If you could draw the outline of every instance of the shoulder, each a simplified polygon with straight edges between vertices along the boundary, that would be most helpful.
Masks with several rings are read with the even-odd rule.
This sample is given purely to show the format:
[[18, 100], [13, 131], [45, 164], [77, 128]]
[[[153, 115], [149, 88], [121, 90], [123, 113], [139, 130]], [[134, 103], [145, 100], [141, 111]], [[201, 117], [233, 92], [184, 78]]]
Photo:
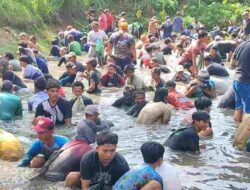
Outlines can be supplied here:
[[67, 142], [70, 140], [66, 137], [61, 135], [54, 135], [54, 137], [55, 141], [60, 142]]
[[97, 153], [95, 150], [92, 150], [83, 155], [82, 160], [81, 158], [81, 162], [85, 162], [83, 163], [89, 162], [89, 163], [94, 161]]
[[119, 166], [129, 165], [128, 164], [126, 160], [122, 155], [117, 152], [115, 155], [114, 160], [115, 158], [115, 163]]

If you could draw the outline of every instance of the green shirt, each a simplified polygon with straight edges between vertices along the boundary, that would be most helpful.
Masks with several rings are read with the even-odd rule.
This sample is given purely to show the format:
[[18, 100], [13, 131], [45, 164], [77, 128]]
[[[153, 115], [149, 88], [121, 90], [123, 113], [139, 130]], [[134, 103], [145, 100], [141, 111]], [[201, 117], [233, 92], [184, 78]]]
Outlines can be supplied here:
[[81, 46], [79, 42], [75, 41], [74, 41], [70, 43], [69, 46], [69, 52], [73, 52], [78, 56], [82, 55], [81, 54]]
[[21, 101], [19, 97], [10, 93], [4, 92], [2, 93], [0, 93], [0, 120], [10, 120], [15, 119], [16, 116], [22, 116], [22, 106]]

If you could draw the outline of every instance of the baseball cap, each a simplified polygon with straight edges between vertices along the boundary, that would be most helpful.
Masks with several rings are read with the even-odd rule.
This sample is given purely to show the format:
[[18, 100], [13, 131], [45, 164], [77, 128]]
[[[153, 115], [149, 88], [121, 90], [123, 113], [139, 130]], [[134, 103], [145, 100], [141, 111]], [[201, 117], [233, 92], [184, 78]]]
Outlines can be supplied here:
[[99, 113], [98, 108], [98, 106], [96, 105], [88, 105], [85, 109], [85, 113], [90, 114], [88, 115], [93, 115], [97, 113]]
[[47, 117], [42, 117], [42, 116], [38, 118], [38, 121], [34, 127], [37, 133], [38, 132], [42, 132], [49, 131], [54, 129], [54, 124], [53, 120]]
[[126, 22], [120, 22], [120, 23], [119, 25], [120, 29], [124, 30], [128, 30], [128, 23]]
[[205, 69], [203, 69], [199, 71], [197, 77], [198, 75], [198, 79], [203, 80], [209, 80], [210, 76], [207, 70]]
[[67, 54], [67, 57], [70, 58], [74, 56], [76, 56], [75, 52], [69, 52], [71, 53]]
[[184, 71], [184, 67], [182, 65], [178, 65], [176, 71], [179, 72], [183, 72]]

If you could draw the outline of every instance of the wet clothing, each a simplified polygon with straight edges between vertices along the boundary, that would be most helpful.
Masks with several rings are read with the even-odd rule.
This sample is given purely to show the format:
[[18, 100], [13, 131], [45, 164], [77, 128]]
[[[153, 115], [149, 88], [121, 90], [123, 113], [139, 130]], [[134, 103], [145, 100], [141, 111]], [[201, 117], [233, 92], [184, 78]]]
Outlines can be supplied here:
[[23, 156], [24, 152], [21, 144], [17, 138], [12, 134], [5, 131], [1, 129], [0, 130], [0, 159], [14, 161], [18, 160]]
[[36, 60], [37, 65], [39, 69], [40, 69], [43, 74], [48, 74], [49, 72], [48, 65], [47, 67], [46, 60], [42, 59], [44, 58], [37, 57]]
[[91, 91], [88, 90], [87, 92], [92, 94], [97, 93], [101, 93], [101, 89], [99, 87], [100, 83], [100, 79], [99, 74], [97, 70], [92, 70], [94, 71], [90, 71], [89, 75], [89, 79], [88, 80], [90, 86], [91, 83], [95, 83], [95, 88]]
[[218, 52], [215, 56], [216, 57], [212, 57], [210, 54], [211, 62], [212, 62], [220, 64], [222, 64], [223, 61], [221, 56]]
[[[204, 96], [207, 96], [204, 91], [205, 89], [209, 89], [209, 90], [213, 88], [215, 88], [215, 84], [214, 81], [210, 80], [207, 81], [202, 83], [204, 84], [200, 85], [199, 85], [191, 96], [196, 98]], [[194, 86], [198, 84], [195, 82], [191, 82], [190, 86]]]
[[185, 95], [180, 93], [175, 90], [174, 90], [170, 92], [168, 92], [167, 101], [169, 103], [175, 107], [175, 108], [179, 109], [183, 109], [185, 110], [193, 108], [194, 106], [190, 99], [185, 96]]
[[[86, 96], [83, 95], [79, 98], [81, 98], [85, 108], [87, 106], [89, 105], [92, 105], [93, 103], [92, 99]], [[76, 96], [75, 98], [74, 98], [70, 100], [69, 101], [70, 106], [72, 109], [77, 100]]]
[[97, 41], [102, 41], [100, 42], [104, 43], [104, 39], [107, 39], [108, 38], [106, 34], [103, 30], [99, 30], [96, 32], [93, 30], [89, 32], [88, 35], [87, 39], [89, 44], [93, 44], [94, 43], [95, 45], [90, 45], [90, 48], [88, 53], [88, 57], [96, 57], [96, 45], [99, 42]]
[[[103, 180], [105, 186], [111, 187], [118, 181], [120, 177], [128, 171], [129, 171], [129, 167], [127, 161], [118, 153], [116, 153], [110, 165], [104, 168], [100, 162], [98, 154], [96, 151], [90, 151], [82, 157], [81, 162], [80, 171], [81, 179], [86, 180], [91, 180], [90, 188], [91, 187], [95, 185], [99, 184], [99, 182]], [[99, 188], [103, 190], [103, 187]]]
[[55, 124], [60, 125], [64, 124], [66, 122], [63, 120], [68, 119], [70, 119], [72, 116], [72, 111], [70, 107], [69, 102], [65, 100], [60, 97], [59, 96], [57, 102], [55, 106], [51, 106], [49, 100], [49, 99], [39, 104], [36, 110], [35, 117], [42, 116], [46, 117], [50, 117], [54, 122]]
[[227, 53], [234, 52], [236, 48], [237, 47], [236, 42], [230, 41], [219, 41], [217, 42], [216, 42], [213, 46], [217, 48], [218, 51], [222, 58], [222, 59], [226, 59], [227, 57]]
[[172, 53], [172, 48], [168, 46], [166, 46], [161, 50], [163, 53], [163, 55], [171, 55]]
[[159, 182], [161, 186], [161, 188], [163, 188], [163, 184], [161, 176], [157, 173], [153, 167], [147, 164], [145, 164], [143, 165], [138, 167], [134, 169], [129, 171], [122, 176], [116, 183], [113, 189], [126, 190], [139, 190], [143, 187], [148, 183], [153, 180]]
[[33, 142], [21, 163], [20, 162], [19, 167], [26, 167], [30, 165], [30, 161], [36, 156], [39, 154], [45, 155], [44, 156], [45, 160], [48, 160], [50, 156], [51, 156], [53, 152], [60, 149], [65, 144], [70, 140], [66, 137], [58, 135], [54, 135], [54, 144], [49, 147], [42, 142], [38, 139]]
[[10, 64], [13, 68], [13, 71], [22, 71], [22, 69], [18, 60], [14, 59], [10, 60], [9, 61], [9, 66]]
[[76, 41], [72, 41], [69, 45], [68, 47], [68, 51], [71, 52], [73, 52], [78, 56], [82, 55], [81, 54], [81, 47], [80, 43]]
[[147, 87], [146, 86], [144, 82], [141, 78], [136, 75], [133, 75], [135, 76], [131, 79], [132, 78], [127, 78], [126, 83], [126, 85], [131, 85], [135, 87], [135, 90], [143, 90]]
[[35, 111], [38, 105], [42, 102], [48, 99], [49, 98], [47, 93], [44, 91], [40, 91], [36, 93], [33, 96], [28, 99], [28, 107], [29, 111]]
[[210, 63], [206, 68], [206, 69], [211, 77], [211, 75], [225, 77], [229, 76], [229, 74], [226, 68], [223, 66], [217, 63]]
[[16, 118], [18, 116], [22, 116], [22, 108], [21, 99], [17, 96], [13, 94], [5, 92], [1, 92], [3, 93], [0, 93], [0, 120], [12, 120]]
[[145, 101], [140, 103], [136, 103], [127, 111], [127, 115], [130, 115], [134, 117], [138, 117], [138, 116], [140, 112], [143, 108], [143, 107], [149, 102]]
[[115, 73], [112, 78], [107, 74], [104, 74], [101, 78], [101, 85], [107, 87], [120, 87], [124, 85], [124, 81], [122, 77], [119, 75]]
[[130, 97], [126, 99], [125, 97], [122, 97], [118, 99], [111, 105], [114, 107], [119, 108], [123, 108], [128, 109], [134, 105], [134, 98], [132, 97]]
[[183, 74], [180, 78], [176, 73], [171, 80], [178, 82], [183, 82], [185, 83], [189, 82], [190, 78], [190, 75], [186, 73], [183, 73]]
[[186, 128], [183, 128], [178, 130], [173, 133], [168, 139], [166, 143], [166, 145], [170, 147], [172, 150], [183, 151], [193, 151], [191, 152], [199, 151], [199, 137], [196, 131], [194, 126]]
[[56, 151], [46, 163], [46, 165], [44, 168], [45, 171], [41, 174], [46, 180], [53, 181], [53, 182], [58, 181], [64, 181], [69, 173], [72, 172], [80, 172], [80, 162], [83, 155], [92, 149], [89, 145], [89, 144], [83, 141], [78, 141], [74, 140], [67, 143], [58, 151]]
[[173, 26], [171, 22], [165, 22], [161, 27], [161, 28], [163, 31], [163, 38], [171, 38], [171, 34], [173, 30]]
[[218, 108], [226, 108], [233, 109], [234, 111], [235, 107], [235, 93], [233, 87], [231, 86], [227, 91], [220, 99], [219, 103], [218, 104]]
[[15, 85], [21, 88], [27, 88], [27, 87], [22, 81], [14, 72], [10, 71], [7, 71], [3, 73], [3, 80], [8, 80], [10, 81]]
[[57, 45], [52, 45], [50, 52], [50, 55], [54, 57], [60, 57], [60, 47]]
[[77, 75], [73, 74], [74, 75], [68, 74], [68, 72], [64, 72], [63, 74], [59, 79], [59, 83], [63, 86], [70, 86], [75, 80], [76, 76]]
[[159, 83], [157, 84], [155, 84], [155, 88], [156, 90], [165, 86], [165, 81], [161, 78]]
[[29, 79], [34, 80], [38, 78], [39, 77], [43, 76], [42, 72], [36, 67], [30, 64], [27, 64], [24, 70], [24, 79]]

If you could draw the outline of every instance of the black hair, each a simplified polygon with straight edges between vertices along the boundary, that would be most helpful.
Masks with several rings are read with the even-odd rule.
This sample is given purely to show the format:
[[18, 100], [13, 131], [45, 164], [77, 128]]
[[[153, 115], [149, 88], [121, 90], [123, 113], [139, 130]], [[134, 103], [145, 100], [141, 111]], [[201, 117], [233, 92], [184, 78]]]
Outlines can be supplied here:
[[51, 78], [47, 80], [46, 85], [46, 90], [48, 90], [52, 88], [55, 88], [60, 89], [61, 87], [59, 83], [56, 79], [52, 78]]
[[9, 53], [5, 53], [5, 57], [9, 60], [13, 60], [14, 59], [14, 55], [13, 54], [8, 52]]
[[171, 38], [167, 38], [164, 40], [164, 44], [168, 44], [171, 43]]
[[211, 62], [212, 60], [211, 61], [211, 56], [209, 55], [207, 55], [204, 57], [204, 61], [207, 61]]
[[25, 48], [21, 47], [19, 49], [19, 53], [26, 54], [26, 52]]
[[107, 144], [117, 145], [118, 143], [118, 135], [107, 130], [103, 130], [105, 131], [102, 131], [98, 134], [96, 139], [98, 147], [99, 146]]
[[40, 91], [44, 91], [46, 86], [46, 81], [44, 77], [39, 77], [34, 81], [34, 85], [36, 89]]
[[193, 122], [196, 121], [204, 121], [205, 122], [210, 120], [210, 116], [207, 112], [203, 111], [197, 111], [196, 113], [195, 111], [192, 115], [192, 118]]
[[72, 89], [75, 87], [81, 87], [83, 91], [84, 89], [84, 85], [81, 81], [77, 81], [72, 84]]
[[202, 30], [203, 31], [199, 31], [198, 35], [198, 39], [203, 38], [208, 36], [208, 33], [207, 32]]
[[165, 84], [165, 87], [168, 87], [166, 88], [171, 87], [176, 87], [176, 83], [174, 81], [170, 80], [171, 81], [167, 81]]
[[150, 53], [153, 49], [151, 45], [146, 45], [145, 49], [147, 53]]
[[29, 63], [29, 59], [28, 56], [24, 55], [20, 57], [19, 60], [20, 62], [24, 62], [28, 64]]
[[218, 48], [216, 46], [212, 46], [211, 49], [215, 49], [213, 50], [218, 51]]
[[18, 47], [19, 46], [23, 48], [27, 48], [28, 46], [28, 44], [24, 42], [20, 42], [22, 43], [18, 43]]
[[50, 74], [44, 74], [44, 77], [47, 82], [49, 79], [53, 79], [53, 76]]
[[209, 107], [212, 106], [212, 102], [211, 99], [207, 98], [209, 97], [203, 96], [195, 100], [194, 104], [197, 110], [204, 110], [204, 109]]
[[74, 41], [74, 36], [72, 35], [68, 35], [67, 38], [68, 41]]
[[237, 33], [233, 32], [231, 35], [231, 36], [233, 39], [237, 38]]
[[109, 55], [107, 56], [111, 58], [116, 62], [117, 59], [116, 56], [112, 55]]
[[130, 64], [126, 65], [124, 69], [124, 73], [129, 72], [127, 71], [131, 71], [134, 72], [135, 68], [134, 70], [134, 65], [133, 64]]
[[147, 142], [143, 143], [140, 149], [141, 152], [145, 163], [153, 164], [159, 160], [161, 157], [162, 159], [165, 151], [164, 146], [157, 142], [150, 141], [152, 142]]

